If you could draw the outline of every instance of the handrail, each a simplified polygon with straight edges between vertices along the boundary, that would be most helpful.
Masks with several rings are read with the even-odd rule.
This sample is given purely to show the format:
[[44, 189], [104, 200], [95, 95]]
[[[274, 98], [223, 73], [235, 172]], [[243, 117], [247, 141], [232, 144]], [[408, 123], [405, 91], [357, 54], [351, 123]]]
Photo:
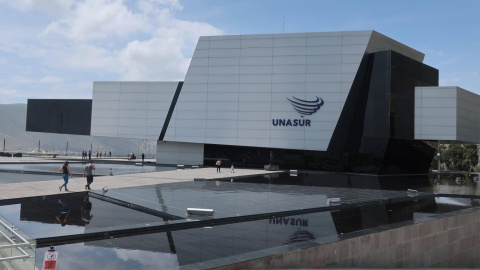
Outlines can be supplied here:
[[2, 245], [1, 244], [0, 249], [9, 248], [15, 248], [23, 255], [17, 256], [13, 256], [0, 258], [0, 261], [9, 261], [19, 259], [25, 259], [33, 257], [29, 255], [22, 247], [30, 247], [31, 245], [28, 241], [16, 232], [5, 223], [1, 220], [0, 219], [0, 224], [15, 236], [19, 239], [20, 239], [22, 243], [16, 243], [7, 235], [2, 231], [0, 231], [0, 233], [9, 243], [10, 241], [10, 245]]
[[19, 259], [27, 259], [31, 257], [31, 256], [27, 254], [28, 255], [15, 256], [0, 258], [0, 261], [9, 261]]
[[30, 244], [29, 243], [25, 238], [24, 238], [16, 232], [5, 223], [1, 220], [0, 219], [0, 224], [2, 225], [8, 230], [21, 240], [22, 242]]
[[[15, 247], [19, 252], [23, 254], [22, 256], [15, 256], [0, 258], [0, 261], [2, 261], [18, 259], [22, 258], [23, 259], [30, 258], [30, 255], [24, 251], [21, 247]], [[16, 244], [11, 238], [7, 236], [4, 232], [0, 231], [0, 234], [7, 239], [10, 243], [14, 245]], [[26, 243], [21, 243], [24, 244]], [[14, 247], [13, 245], [12, 248]]]
[[26, 244], [28, 243], [15, 243], [17, 244], [5, 245], [0, 245], [0, 249], [15, 247], [30, 247], [30, 243]]

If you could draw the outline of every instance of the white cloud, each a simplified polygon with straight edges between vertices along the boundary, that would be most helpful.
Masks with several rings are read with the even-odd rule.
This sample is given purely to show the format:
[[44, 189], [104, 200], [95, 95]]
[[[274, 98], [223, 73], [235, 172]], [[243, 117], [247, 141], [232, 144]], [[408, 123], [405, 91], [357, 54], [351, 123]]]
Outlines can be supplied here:
[[13, 76], [11, 80], [11, 83], [18, 84], [27, 84], [34, 83], [34, 80], [30, 78], [22, 76]]
[[149, 13], [153, 14], [157, 14], [160, 12], [162, 12], [161, 7], [173, 10], [182, 10], [183, 6], [180, 4], [178, 0], [149, 0], [145, 1], [138, 1], [138, 6], [140, 10], [147, 14]]
[[453, 77], [454, 75], [452, 74], [446, 78], [439, 79], [439, 85], [442, 86], [457, 86], [459, 82], [462, 82], [463, 80], [463, 78], [461, 77]]
[[134, 250], [116, 249], [115, 248], [115, 252], [118, 258], [124, 261], [133, 261], [137, 262], [142, 265], [142, 269], [177, 269], [179, 266], [177, 255], [169, 253], [154, 252]]
[[462, 81], [462, 78], [458, 77], [454, 77], [456, 78], [452, 78], [451, 81], [456, 83]]
[[[91, 84], [86, 85], [85, 81], [108, 80], [164, 80], [168, 81], [183, 80], [199, 36], [223, 34], [221, 30], [207, 23], [177, 19], [176, 14], [184, 8], [178, 0], [141, 0], [137, 1], [115, 0], [28, 0], [12, 1], [0, 0], [0, 9], [3, 3], [20, 11], [19, 16], [24, 16], [25, 25], [15, 25], [11, 32], [5, 24], [2, 29], [8, 30], [8, 36], [0, 36], [0, 50], [7, 56], [2, 56], [2, 63], [13, 63], [9, 66], [15, 66], [16, 74], [12, 70], [10, 75], [4, 72], [2, 80], [8, 82], [11, 89], [18, 89], [18, 98], [22, 92], [39, 97], [52, 95], [73, 98], [91, 96]], [[41, 18], [33, 20], [28, 24], [30, 17]], [[35, 83], [44, 87], [37, 87], [33, 91]], [[64, 89], [76, 89], [75, 93]], [[83, 82], [75, 85], [75, 81]], [[45, 13], [49, 16], [39, 16]]]
[[[73, 69], [96, 69], [102, 72], [109, 72], [117, 74], [119, 79], [124, 80], [183, 80], [190, 58], [185, 55], [185, 51], [192, 52], [199, 36], [204, 35], [217, 35], [223, 32], [208, 23], [184, 21], [176, 19], [172, 16], [171, 10], [181, 10], [182, 6], [176, 1], [171, 0], [155, 1], [138, 1], [139, 9], [144, 13], [137, 14], [127, 9], [123, 1], [96, 1], [88, 0], [74, 11], [74, 19], [65, 18], [51, 23], [47, 28], [46, 33], [53, 31], [61, 34], [74, 42], [67, 51], [58, 53], [57, 61], [53, 61], [49, 64], [62, 63]], [[101, 42], [109, 37], [117, 38], [130, 32], [134, 33], [149, 34], [149, 38], [141, 40], [137, 39], [124, 42], [124, 47], [112, 46]], [[95, 10], [103, 9], [111, 9], [111, 11], [95, 15], [92, 20], [90, 14]], [[151, 11], [156, 11], [154, 15]]]
[[119, 52], [119, 64], [121, 68], [122, 80], [183, 80], [183, 76], [189, 64], [189, 60], [184, 58], [178, 45], [167, 38], [153, 38], [145, 42], [136, 41], [130, 42], [126, 47]]
[[69, 13], [57, 20], [49, 24], [46, 28], [43, 34], [47, 35], [51, 32], [60, 34], [71, 40], [78, 41], [86, 41], [98, 39], [103, 39], [114, 36], [125, 37], [129, 34], [136, 31], [142, 31], [146, 26], [141, 14], [135, 14], [126, 7], [122, 0], [87, 0], [72, 6]]
[[18, 92], [17, 90], [9, 89], [0, 88], [0, 96], [5, 97], [12, 97], [17, 96]]
[[23, 12], [27, 12], [36, 9], [46, 12], [56, 14], [65, 14], [73, 3], [73, 0], [0, 0], [0, 4], [6, 4], [10, 6]]
[[44, 76], [46, 77], [42, 77], [39, 81], [39, 83], [44, 84], [54, 83], [61, 82], [62, 80], [61, 78], [53, 76]]
[[425, 48], [424, 51], [427, 55], [431, 55], [433, 54], [439, 56], [443, 56], [444, 54], [444, 52], [439, 50], [429, 49], [431, 48]]
[[212, 35], [222, 33], [219, 30], [205, 23], [189, 22], [173, 20], [170, 27], [165, 27], [157, 29], [155, 37], [146, 41], [132, 41], [123, 49], [119, 51], [120, 66], [124, 69], [121, 71], [123, 80], [183, 80], [190, 61], [191, 60], [183, 55], [183, 49], [187, 48], [193, 52], [194, 47], [200, 35]]
[[39, 79], [34, 79], [22, 76], [13, 76], [9, 83], [18, 84], [39, 84], [37, 83], [44, 84], [61, 82], [62, 80], [61, 78], [53, 76], [45, 76]]

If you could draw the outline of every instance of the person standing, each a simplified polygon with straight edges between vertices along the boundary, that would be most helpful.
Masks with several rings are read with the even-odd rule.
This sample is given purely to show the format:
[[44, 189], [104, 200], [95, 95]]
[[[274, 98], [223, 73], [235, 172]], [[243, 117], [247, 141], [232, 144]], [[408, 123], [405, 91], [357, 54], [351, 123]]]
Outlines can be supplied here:
[[100, 158], [102, 158], [102, 151], [100, 151]]
[[113, 169], [111, 167], [109, 174], [111, 176], [113, 176]]
[[142, 164], [144, 161], [145, 155], [146, 154], [142, 153]]
[[70, 162], [66, 161], [65, 162], [62, 167], [60, 167], [58, 171], [61, 171], [63, 175], [64, 183], [63, 185], [59, 187], [59, 190], [62, 191], [62, 188], [65, 187], [65, 191], [70, 191], [67, 189], [68, 179], [69, 181], [69, 176], [71, 176], [71, 174], [68, 163]]
[[231, 173], [234, 173], [234, 164], [232, 161], [231, 166]]
[[111, 157], [111, 151], [109, 151], [109, 157]]
[[94, 165], [92, 160], [90, 160], [88, 164], [85, 166], [84, 170], [83, 177], [86, 177], [87, 183], [87, 185], [85, 185], [85, 190], [91, 190], [90, 186], [93, 181], [93, 170], [95, 170], [95, 165]]
[[89, 150], [88, 155], [88, 159], [91, 160], [91, 150]]
[[221, 167], [221, 161], [219, 158], [215, 164], [217, 168], [217, 173], [221, 173], [220, 169]]

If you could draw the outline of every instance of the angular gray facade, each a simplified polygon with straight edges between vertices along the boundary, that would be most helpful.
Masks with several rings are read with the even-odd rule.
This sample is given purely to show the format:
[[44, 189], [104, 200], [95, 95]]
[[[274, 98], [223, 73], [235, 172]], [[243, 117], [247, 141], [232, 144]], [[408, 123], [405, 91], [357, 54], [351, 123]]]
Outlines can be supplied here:
[[[260, 166], [269, 163], [271, 151], [277, 164], [284, 168], [385, 173], [400, 173], [427, 172], [433, 155], [432, 141], [448, 137], [436, 136], [430, 132], [436, 128], [421, 128], [431, 125], [427, 119], [429, 109], [417, 93], [438, 87], [438, 70], [423, 64], [424, 54], [374, 31], [339, 32], [220, 36], [200, 37], [184, 82], [93, 82], [91, 135], [157, 140], [157, 164], [211, 165], [213, 161], [219, 159], [242, 166]], [[480, 122], [471, 116], [475, 109], [464, 111], [463, 120]], [[464, 122], [452, 120], [453, 125]], [[461, 114], [449, 116], [455, 118]], [[451, 139], [458, 139], [455, 134]]]

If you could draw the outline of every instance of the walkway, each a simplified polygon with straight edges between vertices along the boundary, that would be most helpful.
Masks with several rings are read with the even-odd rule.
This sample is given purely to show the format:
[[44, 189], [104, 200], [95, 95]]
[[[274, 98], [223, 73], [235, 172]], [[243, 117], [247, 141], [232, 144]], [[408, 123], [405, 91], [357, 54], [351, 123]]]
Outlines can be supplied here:
[[[222, 173], [216, 173], [216, 168], [199, 168], [195, 169], [191, 169], [132, 174], [113, 176], [103, 176], [95, 177], [91, 188], [98, 190], [105, 186], [111, 189], [138, 186], [142, 186], [185, 181], [193, 181], [194, 178], [204, 178], [209, 180], [223, 178], [231, 178], [243, 176], [260, 175], [271, 173], [278, 173], [278, 171], [267, 171], [256, 169], [235, 169], [235, 173], [230, 173], [230, 168], [224, 168]], [[49, 195], [61, 193], [65, 193], [65, 191], [60, 192], [58, 187], [64, 183], [60, 173], [58, 177], [52, 176], [56, 180], [4, 184], [0, 184], [0, 199], [8, 199], [25, 197]], [[85, 191], [86, 178], [74, 177], [70, 179], [68, 184], [69, 192], [76, 192]]]

